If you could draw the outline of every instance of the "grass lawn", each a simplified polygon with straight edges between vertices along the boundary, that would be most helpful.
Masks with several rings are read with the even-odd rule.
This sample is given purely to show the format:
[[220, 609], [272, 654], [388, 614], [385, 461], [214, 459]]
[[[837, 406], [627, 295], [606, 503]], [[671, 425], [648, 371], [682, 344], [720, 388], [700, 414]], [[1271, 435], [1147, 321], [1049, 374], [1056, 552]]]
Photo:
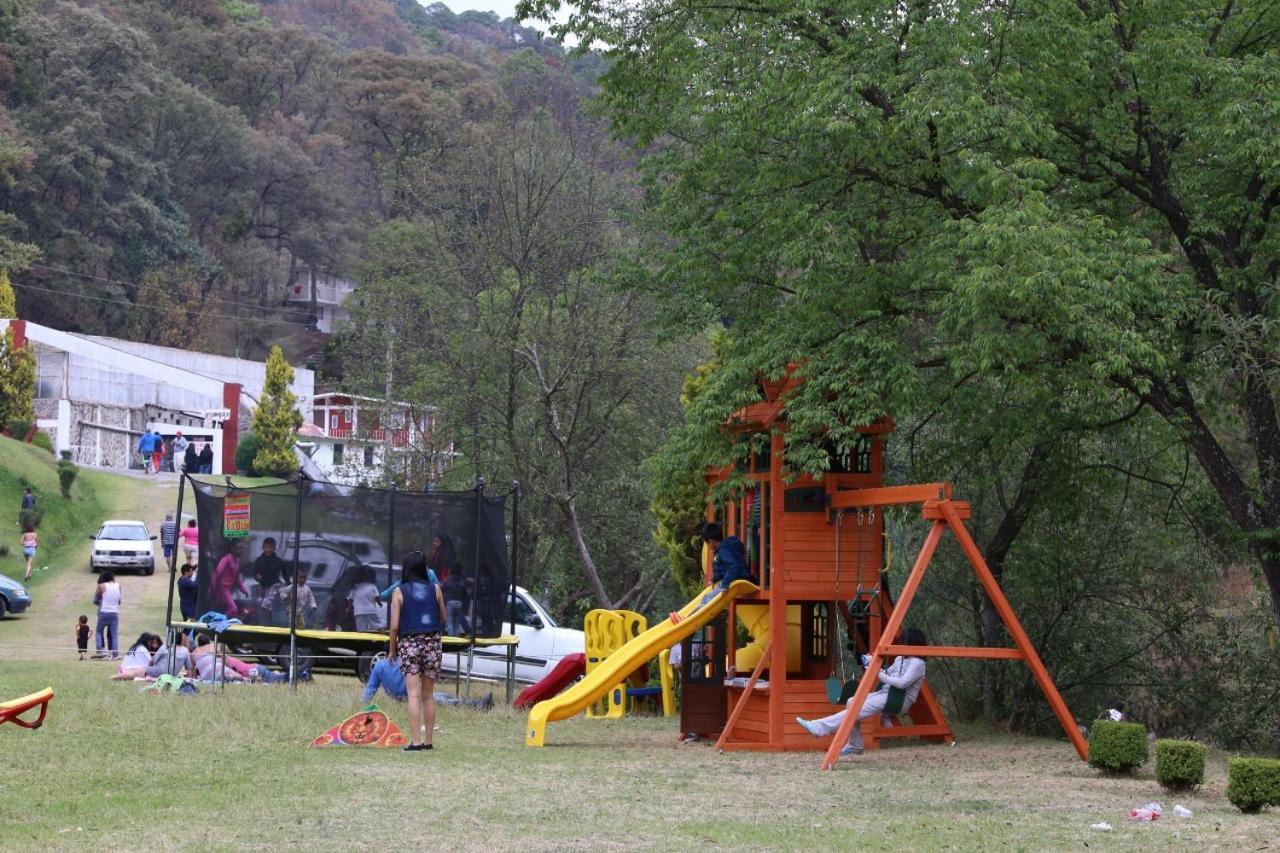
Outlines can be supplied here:
[[[1148, 768], [1136, 779], [1101, 778], [1078, 761], [1065, 742], [990, 736], [961, 737], [960, 746], [896, 746], [842, 764], [834, 774], [817, 771], [818, 754], [718, 754], [707, 745], [675, 746], [675, 724], [665, 720], [569, 721], [552, 725], [547, 749], [522, 746], [522, 714], [443, 709], [434, 752], [308, 748], [308, 740], [358, 708], [358, 684], [352, 678], [325, 677], [293, 694], [283, 687], [241, 686], [189, 697], [140, 695], [133, 684], [107, 682], [109, 664], [72, 661], [6, 662], [0, 672], [0, 695], [13, 696], [51, 683], [57, 692], [46, 727], [33, 733], [7, 725], [0, 730], [0, 820], [6, 849], [280, 847], [342, 849], [356, 846], [465, 849], [676, 848], [709, 844], [795, 850], [860, 847], [914, 849], [964, 848], [1057, 849], [1090, 844], [1114, 849], [1204, 848], [1262, 849], [1280, 837], [1280, 813], [1244, 816], [1224, 801], [1224, 755], [1213, 755], [1204, 791], [1174, 798], [1159, 790]], [[1154, 825], [1125, 822], [1128, 808], [1160, 800], [1169, 816]], [[1195, 810], [1190, 821], [1170, 816], [1175, 799]], [[383, 702], [400, 725], [407, 725], [403, 705]], [[1106, 835], [1088, 828], [1103, 819], [1116, 828]]]
[[[897, 745], [842, 763], [835, 773], [818, 772], [819, 754], [718, 754], [708, 745], [676, 746], [676, 722], [654, 718], [607, 721], [572, 720], [551, 725], [546, 749], [523, 747], [524, 716], [502, 708], [489, 713], [443, 708], [434, 752], [308, 748], [309, 740], [359, 708], [359, 684], [351, 677], [323, 676], [294, 695], [287, 687], [238, 686], [194, 696], [144, 695], [132, 683], [108, 682], [111, 664], [75, 660], [70, 629], [78, 612], [90, 612], [91, 578], [76, 552], [73, 560], [48, 574], [30, 613], [0, 622], [0, 698], [12, 698], [51, 684], [57, 692], [46, 725], [36, 732], [0, 725], [0, 847], [6, 850], [279, 848], [331, 849], [382, 848], [487, 850], [682, 849], [711, 845], [771, 849], [1061, 849], [1088, 846], [1109, 849], [1264, 849], [1280, 840], [1280, 812], [1243, 816], [1225, 801], [1225, 754], [1212, 752], [1203, 791], [1172, 797], [1161, 790], [1147, 767], [1135, 778], [1103, 778], [1080, 762], [1065, 741], [961, 732], [959, 746]], [[87, 472], [87, 481], [111, 512], [155, 522], [173, 505], [176, 483]], [[124, 578], [124, 640], [162, 627], [168, 578], [161, 575]], [[1163, 803], [1167, 817], [1154, 824], [1128, 823], [1127, 809], [1153, 800]], [[1189, 821], [1171, 817], [1175, 801], [1194, 809]], [[407, 727], [403, 705], [383, 701], [395, 720]], [[0, 491], [0, 506], [18, 506], [9, 491]], [[1109, 834], [1088, 828], [1101, 820], [1115, 826]]]

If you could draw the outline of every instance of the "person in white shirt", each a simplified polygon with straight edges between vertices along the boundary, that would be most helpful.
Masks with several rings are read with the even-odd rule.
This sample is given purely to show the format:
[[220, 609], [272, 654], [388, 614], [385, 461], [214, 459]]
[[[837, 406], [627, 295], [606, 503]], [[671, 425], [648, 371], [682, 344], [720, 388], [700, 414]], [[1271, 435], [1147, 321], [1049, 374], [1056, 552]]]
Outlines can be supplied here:
[[361, 579], [353, 588], [349, 595], [352, 605], [357, 631], [366, 632], [379, 631], [383, 626], [383, 612], [378, 589], [374, 582], [376, 578], [375, 569], [366, 566], [361, 573]]
[[[891, 664], [882, 668], [877, 677], [881, 687], [868, 695], [858, 716], [858, 722], [874, 715], [890, 716], [906, 713], [917, 698], [925, 677], [926, 665], [922, 658], [901, 656]], [[815, 737], [830, 736], [836, 732], [848, 713], [847, 708], [823, 718], [811, 720], [796, 717], [797, 723]], [[864, 751], [859, 724], [855, 723], [851, 730], [848, 743], [841, 749], [840, 756], [857, 755]], [[927, 646], [926, 637], [920, 629], [912, 628], [905, 631], [905, 645]], [[864, 667], [869, 660], [869, 656], [863, 655]]]

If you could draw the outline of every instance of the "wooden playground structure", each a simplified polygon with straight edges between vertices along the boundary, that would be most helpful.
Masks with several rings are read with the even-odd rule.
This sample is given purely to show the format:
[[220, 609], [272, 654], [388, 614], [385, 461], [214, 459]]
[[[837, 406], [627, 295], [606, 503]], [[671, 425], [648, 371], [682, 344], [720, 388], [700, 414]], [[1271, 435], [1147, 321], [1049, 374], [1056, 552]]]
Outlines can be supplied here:
[[[717, 747], [724, 750], [825, 751], [821, 767], [831, 770], [886, 658], [899, 655], [1025, 660], [1080, 758], [1087, 759], [1087, 747], [1070, 713], [967, 530], [968, 503], [953, 500], [949, 483], [886, 487], [883, 482], [883, 450], [894, 423], [886, 418], [864, 429], [858, 446], [845, 455], [832, 454], [832, 467], [820, 482], [806, 475], [784, 474], [785, 395], [803, 381], [792, 374], [783, 381], [761, 383], [764, 399], [734, 414], [726, 427], [745, 440], [754, 436], [756, 449], [738, 470], [720, 469], [706, 475], [709, 487], [736, 475], [750, 485], [737, 499], [707, 509], [707, 518], [742, 540], [760, 584], [759, 594], [731, 602], [727, 616], [687, 642], [682, 730], [719, 734]], [[894, 643], [944, 533], [950, 529], [1008, 629], [1015, 646], [1003, 648], [898, 645]], [[930, 529], [896, 604], [886, 586], [884, 507], [919, 503]], [[875, 717], [861, 723], [865, 748], [876, 749], [885, 738], [919, 737], [933, 742], [952, 742], [952, 732], [927, 681], [907, 713], [909, 724], [895, 718], [887, 728]], [[794, 719], [826, 716], [833, 711], [828, 679], [848, 679], [843, 662], [864, 652], [872, 658], [852, 697], [844, 724], [829, 742], [811, 737]], [[739, 624], [751, 637], [746, 646], [739, 647]], [[843, 649], [851, 643], [857, 654]]]

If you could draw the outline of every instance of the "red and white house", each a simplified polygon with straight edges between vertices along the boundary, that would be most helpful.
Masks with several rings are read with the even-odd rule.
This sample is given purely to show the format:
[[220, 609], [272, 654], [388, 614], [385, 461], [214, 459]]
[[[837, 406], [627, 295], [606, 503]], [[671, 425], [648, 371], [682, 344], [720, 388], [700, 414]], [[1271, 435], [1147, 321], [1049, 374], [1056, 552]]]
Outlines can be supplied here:
[[336, 392], [316, 394], [312, 401], [313, 420], [301, 431], [299, 440], [308, 450], [312, 460], [326, 477], [335, 482], [351, 484], [373, 484], [385, 480], [388, 474], [403, 473], [412, 465], [426, 466], [424, 473], [429, 480], [439, 479], [452, 455], [452, 447], [434, 447], [437, 410], [433, 407], [416, 408], [407, 403]]

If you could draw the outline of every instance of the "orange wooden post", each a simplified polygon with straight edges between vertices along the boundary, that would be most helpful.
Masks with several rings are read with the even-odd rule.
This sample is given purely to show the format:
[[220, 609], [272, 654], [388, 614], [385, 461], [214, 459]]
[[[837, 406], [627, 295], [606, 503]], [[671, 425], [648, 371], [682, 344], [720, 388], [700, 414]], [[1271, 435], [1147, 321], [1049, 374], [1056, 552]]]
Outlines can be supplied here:
[[714, 747], [721, 752], [729, 735], [753, 694], [754, 688], [770, 656], [770, 652], [773, 644], [772, 636], [748, 681], [745, 690], [734, 707]]
[[[784, 451], [782, 434], [774, 429], [771, 439], [770, 483], [771, 487], [770, 522], [772, 545], [770, 549], [770, 587], [768, 591], [770, 635], [769, 741], [771, 745], [780, 747], [783, 742], [784, 695], [786, 691], [787, 647], [787, 610], [783, 507], [785, 502], [782, 475]], [[734, 637], [736, 628], [730, 625], [730, 638]]]
[[986, 563], [983, 557], [950, 501], [941, 503], [941, 508], [948, 524], [978, 576], [987, 594], [1031, 669], [1036, 680], [1063, 728], [1082, 760], [1088, 760], [1088, 747], [1065, 703]]
[[946, 527], [946, 522], [937, 519], [932, 526], [921, 550], [917, 557], [901, 595], [881, 635], [880, 641], [872, 652], [871, 661], [847, 707], [847, 713], [823, 759], [822, 769], [833, 770], [839, 757], [839, 751], [848, 740], [853, 725], [857, 725], [857, 716], [876, 683], [887, 647], [895, 641], [911, 602], [920, 585], [925, 571], [931, 560]]

